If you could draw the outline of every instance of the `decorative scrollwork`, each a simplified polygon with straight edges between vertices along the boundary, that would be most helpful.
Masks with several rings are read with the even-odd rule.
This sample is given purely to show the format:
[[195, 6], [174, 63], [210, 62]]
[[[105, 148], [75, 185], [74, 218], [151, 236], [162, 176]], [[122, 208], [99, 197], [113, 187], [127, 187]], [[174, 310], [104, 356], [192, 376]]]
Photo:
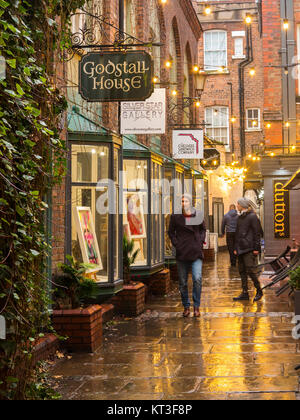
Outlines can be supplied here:
[[[111, 23], [107, 18], [101, 15], [97, 16], [83, 9], [73, 14], [71, 18], [71, 39], [72, 45], [70, 49], [64, 51], [64, 60], [67, 61], [71, 60], [74, 56], [76, 54], [82, 55], [84, 50], [88, 49], [107, 50], [126, 50], [134, 47], [145, 46], [149, 47], [152, 43], [151, 41], [146, 43], [127, 33], [122, 31]], [[162, 44], [157, 44], [155, 45], [159, 46]]]

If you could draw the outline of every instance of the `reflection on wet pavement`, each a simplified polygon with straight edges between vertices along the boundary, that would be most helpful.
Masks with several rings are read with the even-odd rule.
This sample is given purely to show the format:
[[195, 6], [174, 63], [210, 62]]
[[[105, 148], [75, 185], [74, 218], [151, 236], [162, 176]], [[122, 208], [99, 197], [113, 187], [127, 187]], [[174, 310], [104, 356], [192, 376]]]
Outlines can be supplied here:
[[273, 290], [268, 290], [263, 300], [258, 303], [246, 302], [240, 303], [231, 301], [240, 291], [240, 282], [236, 271], [228, 268], [228, 258], [226, 254], [219, 254], [217, 263], [205, 263], [201, 317], [183, 319], [180, 298], [176, 284], [169, 296], [160, 298], [154, 297], [148, 303], [146, 312], [138, 318], [117, 323], [106, 330], [103, 345], [94, 355], [73, 355], [72, 359], [59, 362], [51, 372], [59, 383], [59, 390], [65, 399], [96, 400], [246, 400], [292, 400], [298, 398], [299, 378], [294, 369], [295, 365], [300, 363], [300, 344], [292, 338], [292, 309], [286, 296], [276, 297]]

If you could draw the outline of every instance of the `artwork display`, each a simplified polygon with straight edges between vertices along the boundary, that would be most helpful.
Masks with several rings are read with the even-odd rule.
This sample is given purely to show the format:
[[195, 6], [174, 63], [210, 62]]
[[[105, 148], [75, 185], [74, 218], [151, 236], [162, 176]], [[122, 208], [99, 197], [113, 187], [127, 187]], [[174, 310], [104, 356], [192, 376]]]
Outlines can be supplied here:
[[141, 239], [146, 238], [146, 229], [144, 216], [143, 205], [143, 199], [145, 194], [137, 193], [125, 193], [124, 197], [125, 203], [124, 207], [125, 211], [125, 223], [128, 223], [130, 235], [131, 239]]
[[84, 263], [88, 263], [97, 265], [99, 271], [103, 270], [103, 267], [100, 253], [97, 239], [95, 231], [93, 219], [90, 207], [77, 207], [74, 209], [77, 232], [81, 249], [83, 260]]

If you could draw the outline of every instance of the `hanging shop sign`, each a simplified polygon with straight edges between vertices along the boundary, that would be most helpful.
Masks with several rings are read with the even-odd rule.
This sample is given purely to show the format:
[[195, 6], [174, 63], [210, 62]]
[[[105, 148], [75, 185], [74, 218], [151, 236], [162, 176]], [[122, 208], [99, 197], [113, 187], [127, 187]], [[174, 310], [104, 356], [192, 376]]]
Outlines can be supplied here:
[[204, 139], [203, 130], [173, 130], [173, 159], [203, 159], [203, 149]]
[[221, 155], [219, 151], [217, 149], [213, 148], [207, 148], [209, 149], [204, 149], [204, 157], [201, 161], [201, 165], [203, 169], [208, 170], [214, 170], [218, 169], [221, 164]]
[[275, 239], [290, 239], [290, 194], [289, 190], [284, 189], [285, 181], [276, 181], [275, 179], [274, 184], [274, 233]]
[[89, 102], [139, 101], [143, 101], [150, 97], [153, 92], [153, 63], [150, 55], [143, 51], [135, 51], [133, 52], [105, 52], [89, 53], [83, 57], [79, 65], [79, 92], [84, 99]]
[[166, 130], [166, 89], [155, 89], [153, 94], [149, 98], [142, 102], [123, 102], [121, 105], [121, 134], [125, 135], [140, 134], [157, 134], [155, 135], [165, 134]]

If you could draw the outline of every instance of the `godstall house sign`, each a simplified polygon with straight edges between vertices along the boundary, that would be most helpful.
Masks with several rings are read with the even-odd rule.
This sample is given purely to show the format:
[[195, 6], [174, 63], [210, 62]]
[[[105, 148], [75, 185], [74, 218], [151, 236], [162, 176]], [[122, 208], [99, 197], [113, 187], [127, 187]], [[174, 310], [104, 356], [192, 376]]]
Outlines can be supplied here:
[[150, 55], [143, 51], [135, 51], [133, 52], [105, 52], [89, 53], [84, 56], [79, 64], [79, 92], [84, 99], [89, 102], [137, 101], [143, 101], [150, 97], [153, 92], [153, 62]]

